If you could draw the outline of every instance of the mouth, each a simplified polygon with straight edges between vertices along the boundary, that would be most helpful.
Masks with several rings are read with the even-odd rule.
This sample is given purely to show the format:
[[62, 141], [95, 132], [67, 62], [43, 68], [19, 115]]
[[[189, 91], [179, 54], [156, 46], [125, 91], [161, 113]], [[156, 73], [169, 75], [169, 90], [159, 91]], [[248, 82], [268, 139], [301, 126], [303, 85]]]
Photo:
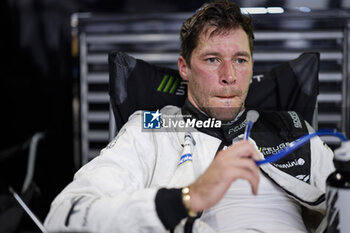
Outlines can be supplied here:
[[217, 96], [217, 98], [222, 99], [232, 99], [236, 96], [232, 95], [225, 95], [223, 96]]

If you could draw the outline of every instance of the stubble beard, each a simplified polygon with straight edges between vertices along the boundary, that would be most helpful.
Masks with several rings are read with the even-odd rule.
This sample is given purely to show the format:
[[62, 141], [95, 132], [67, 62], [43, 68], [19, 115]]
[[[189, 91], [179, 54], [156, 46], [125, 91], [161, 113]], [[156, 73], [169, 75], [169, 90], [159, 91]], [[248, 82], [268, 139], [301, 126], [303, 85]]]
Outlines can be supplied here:
[[244, 106], [243, 102], [239, 107], [202, 107], [202, 111], [204, 112], [210, 117], [214, 118], [218, 120], [225, 121], [230, 121], [236, 118], [237, 115], [243, 110]]
[[[202, 94], [206, 92], [204, 92], [200, 90], [198, 86], [193, 91], [192, 89], [192, 93], [196, 93], [196, 94], [192, 96], [194, 102], [198, 109], [203, 112], [208, 116], [215, 119], [223, 121], [230, 121], [236, 118], [236, 117], [244, 108], [244, 103], [246, 96], [247, 93], [243, 93], [239, 90], [234, 88], [222, 90], [220, 91], [211, 91], [206, 94]], [[241, 102], [238, 107], [226, 106], [228, 107], [223, 106], [221, 107], [211, 106], [209, 102], [209, 97], [211, 96], [215, 96], [219, 95], [218, 93], [222, 94], [220, 95], [226, 95], [224, 94], [231, 95], [229, 94], [236, 96], [236, 98], [243, 97]]]

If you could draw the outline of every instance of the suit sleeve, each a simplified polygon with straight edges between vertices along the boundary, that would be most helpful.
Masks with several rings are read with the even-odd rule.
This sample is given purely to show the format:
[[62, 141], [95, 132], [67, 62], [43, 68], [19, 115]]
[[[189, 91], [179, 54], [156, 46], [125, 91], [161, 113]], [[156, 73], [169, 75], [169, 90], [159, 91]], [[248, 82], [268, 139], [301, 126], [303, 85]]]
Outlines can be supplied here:
[[[325, 186], [327, 177], [335, 170], [333, 163], [334, 152], [333, 152], [324, 141], [322, 141], [320, 137], [315, 137], [310, 140], [311, 154], [311, 173], [310, 182], [319, 189], [323, 192], [325, 192]], [[311, 133], [315, 132], [313, 128], [307, 123], [306, 124], [309, 132]]]
[[104, 149], [102, 150], [100, 155], [83, 167], [75, 174], [74, 179], [55, 199], [51, 205], [51, 208], [45, 221], [45, 225], [49, 231], [58, 232], [72, 231], [87, 232], [167, 232], [157, 213], [155, 201], [158, 188], [148, 188], [151, 181], [157, 155], [154, 146], [152, 135], [147, 133], [141, 134], [136, 132], [141, 130], [135, 125], [130, 124], [123, 128], [116, 138]]

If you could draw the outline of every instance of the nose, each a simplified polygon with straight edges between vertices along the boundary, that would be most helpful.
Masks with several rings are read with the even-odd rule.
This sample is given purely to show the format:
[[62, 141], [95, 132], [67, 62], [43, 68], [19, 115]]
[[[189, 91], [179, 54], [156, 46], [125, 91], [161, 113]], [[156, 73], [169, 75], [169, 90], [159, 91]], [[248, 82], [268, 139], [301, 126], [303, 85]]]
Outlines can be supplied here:
[[234, 83], [236, 80], [236, 76], [234, 67], [231, 61], [225, 61], [221, 64], [219, 73], [220, 77], [220, 84], [225, 85], [229, 85], [234, 84]]

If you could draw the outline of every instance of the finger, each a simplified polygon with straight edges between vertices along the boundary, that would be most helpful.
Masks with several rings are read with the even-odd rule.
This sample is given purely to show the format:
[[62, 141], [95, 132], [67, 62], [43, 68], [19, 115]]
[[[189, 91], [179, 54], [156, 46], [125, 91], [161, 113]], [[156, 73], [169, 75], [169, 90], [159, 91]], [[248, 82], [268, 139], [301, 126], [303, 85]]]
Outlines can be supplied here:
[[256, 161], [251, 160], [249, 161], [248, 162], [248, 167], [245, 168], [251, 173], [251, 177], [253, 180], [257, 180], [259, 183], [260, 177], [260, 170], [257, 166], [255, 162]]
[[229, 165], [232, 166], [232, 169], [238, 168], [247, 169], [257, 174], [259, 173], [259, 167], [256, 165], [255, 160], [254, 160], [251, 158], [235, 158], [229, 161], [225, 161], [231, 164]]
[[260, 174], [259, 169], [256, 164], [254, 160], [245, 158], [236, 159], [232, 161], [231, 160], [230, 168], [229, 172], [231, 172], [231, 182], [236, 179], [238, 178], [236, 177], [241, 175], [236, 171], [244, 171], [248, 173], [249, 173], [249, 178], [252, 178], [252, 180], [257, 180], [258, 182], [260, 178]]
[[256, 164], [254, 160], [250, 158], [230, 157], [223, 157], [223, 156], [219, 158], [217, 156], [211, 166], [209, 170], [213, 176], [217, 177], [218, 179], [219, 180], [229, 185], [236, 179], [239, 174], [239, 173], [235, 172], [239, 169], [241, 170], [245, 170], [249, 171], [257, 180], [259, 177], [259, 168]]
[[262, 154], [258, 150], [256, 147], [255, 150], [252, 156], [253, 159], [258, 161], [263, 159], [263, 158]]
[[238, 174], [235, 175], [236, 179], [233, 182], [237, 179], [241, 179], [246, 180], [250, 183], [253, 195], [257, 195], [258, 191], [258, 188], [260, 180], [260, 175], [254, 173], [249, 170], [245, 169], [238, 169], [234, 172]]
[[245, 140], [243, 140], [229, 147], [228, 148], [225, 152], [230, 153], [235, 156], [242, 157], [251, 157], [255, 159], [257, 159], [261, 158], [260, 154], [256, 147], [252, 144], [249, 142]]

